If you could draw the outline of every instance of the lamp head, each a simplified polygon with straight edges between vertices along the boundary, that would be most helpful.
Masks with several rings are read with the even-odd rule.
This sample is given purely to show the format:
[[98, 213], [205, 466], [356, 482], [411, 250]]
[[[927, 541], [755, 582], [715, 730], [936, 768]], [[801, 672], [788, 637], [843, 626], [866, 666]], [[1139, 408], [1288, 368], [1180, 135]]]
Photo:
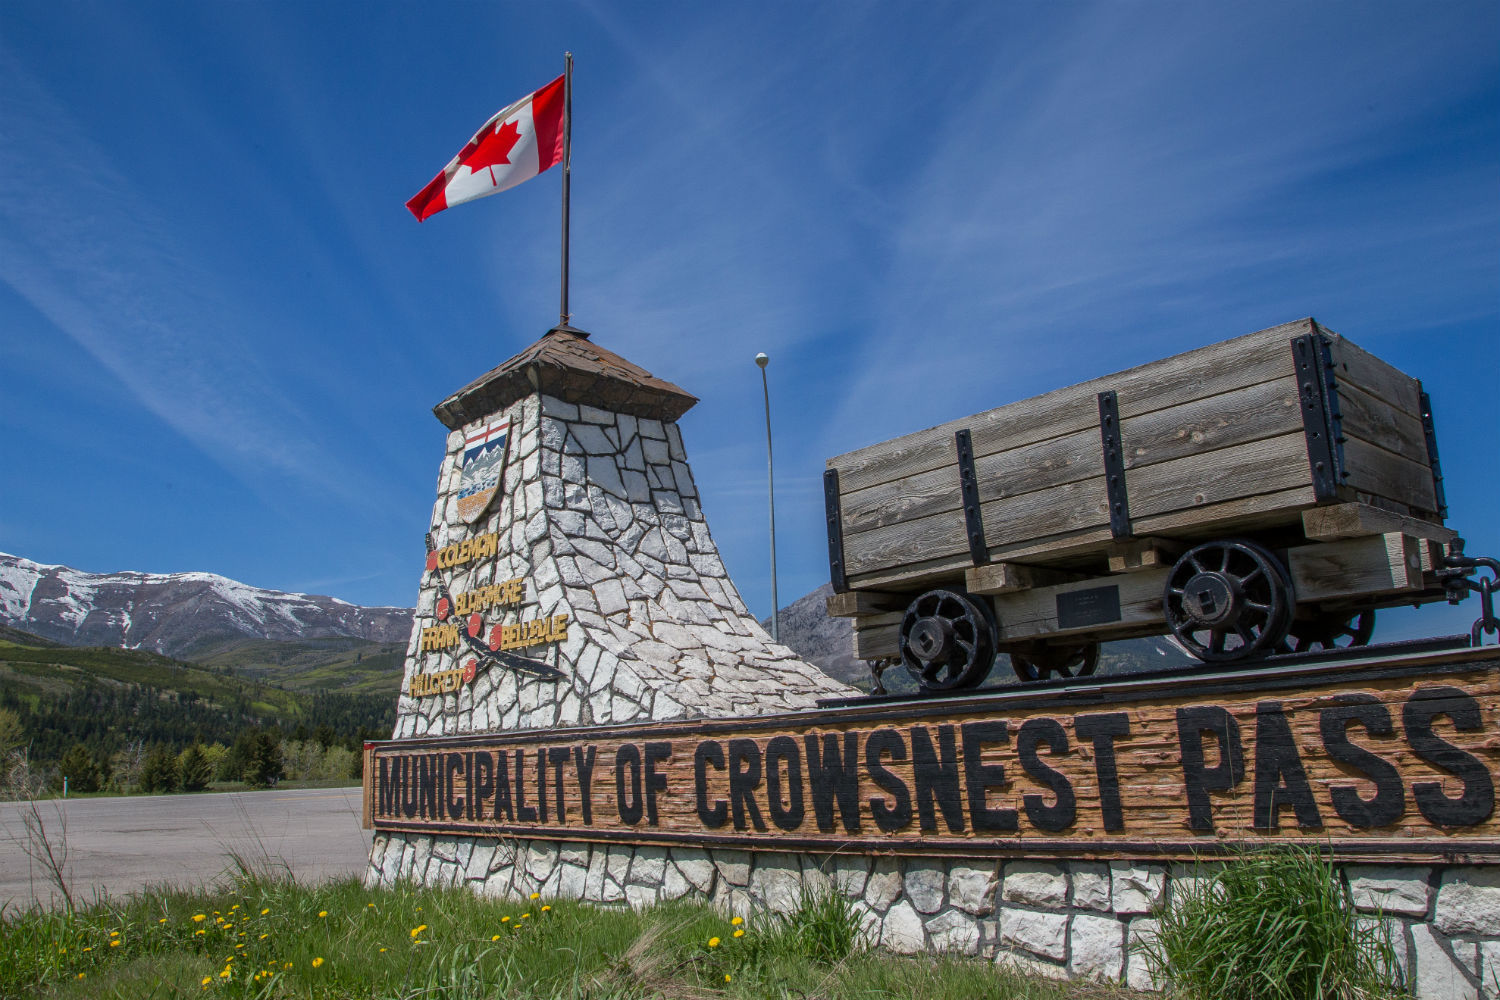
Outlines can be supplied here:
[[760, 368], [764, 369], [767, 367], [769, 360], [768, 356], [763, 351], [755, 356], [755, 362]]

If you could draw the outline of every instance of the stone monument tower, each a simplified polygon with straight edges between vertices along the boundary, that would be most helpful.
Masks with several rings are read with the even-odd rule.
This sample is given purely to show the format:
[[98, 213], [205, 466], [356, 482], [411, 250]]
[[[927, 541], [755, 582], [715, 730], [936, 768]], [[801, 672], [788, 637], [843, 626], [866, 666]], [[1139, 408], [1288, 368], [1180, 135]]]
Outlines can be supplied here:
[[676, 421], [697, 399], [590, 341], [588, 334], [563, 325], [439, 404], [433, 411], [450, 431], [439, 478], [415, 625], [406, 658], [395, 736], [401, 738], [686, 718], [745, 716], [812, 707], [817, 699], [851, 692], [771, 639], [747, 610], [724, 568], [702, 511]]

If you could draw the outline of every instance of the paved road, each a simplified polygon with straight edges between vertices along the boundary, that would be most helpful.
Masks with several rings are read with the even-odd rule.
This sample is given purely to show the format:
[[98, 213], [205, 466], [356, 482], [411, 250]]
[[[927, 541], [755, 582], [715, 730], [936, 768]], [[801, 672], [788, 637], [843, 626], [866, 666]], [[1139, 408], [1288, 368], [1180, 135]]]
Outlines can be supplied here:
[[[76, 901], [85, 901], [100, 893], [118, 897], [163, 882], [186, 888], [212, 882], [232, 870], [236, 853], [260, 868], [289, 872], [305, 882], [362, 871], [372, 836], [360, 828], [361, 790], [346, 788], [77, 799], [39, 802], [36, 807], [49, 833], [65, 824], [69, 883]], [[56, 901], [45, 872], [28, 854], [24, 803], [0, 803], [0, 907], [11, 908]]]

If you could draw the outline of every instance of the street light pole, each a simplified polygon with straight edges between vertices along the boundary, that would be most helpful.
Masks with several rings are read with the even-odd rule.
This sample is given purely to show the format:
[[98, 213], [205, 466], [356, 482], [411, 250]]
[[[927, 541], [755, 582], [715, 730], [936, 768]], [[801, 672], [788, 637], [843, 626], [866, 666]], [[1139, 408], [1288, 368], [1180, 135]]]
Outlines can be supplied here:
[[779, 607], [777, 583], [774, 498], [774, 464], [772, 454], [772, 443], [768, 383], [766, 372], [769, 359], [764, 352], [756, 354], [755, 362], [760, 369], [762, 376], [766, 423], [768, 466], [768, 483], [772, 604], [771, 627], [771, 634], [773, 641], [779, 642], [779, 631], [778, 627]]

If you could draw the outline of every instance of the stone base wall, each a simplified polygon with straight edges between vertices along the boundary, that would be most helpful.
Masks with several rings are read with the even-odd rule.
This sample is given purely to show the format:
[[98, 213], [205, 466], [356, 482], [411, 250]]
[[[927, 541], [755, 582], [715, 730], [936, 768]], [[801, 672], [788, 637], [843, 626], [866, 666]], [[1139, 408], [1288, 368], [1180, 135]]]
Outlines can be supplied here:
[[[1151, 863], [908, 858], [604, 845], [555, 841], [377, 834], [366, 879], [371, 886], [406, 882], [469, 887], [489, 897], [522, 900], [537, 892], [545, 899], [567, 898], [640, 908], [665, 899], [697, 896], [738, 915], [795, 910], [803, 890], [835, 890], [854, 901], [868, 943], [899, 952], [946, 951], [976, 956], [1054, 978], [1090, 978], [1124, 982], [1139, 989], [1155, 987], [1138, 946], [1156, 933], [1153, 912], [1194, 876], [1190, 866]], [[1373, 920], [1387, 919], [1397, 954], [1417, 997], [1450, 1000], [1500, 997], [1500, 867], [1348, 865], [1343, 870], [1357, 906]]]

